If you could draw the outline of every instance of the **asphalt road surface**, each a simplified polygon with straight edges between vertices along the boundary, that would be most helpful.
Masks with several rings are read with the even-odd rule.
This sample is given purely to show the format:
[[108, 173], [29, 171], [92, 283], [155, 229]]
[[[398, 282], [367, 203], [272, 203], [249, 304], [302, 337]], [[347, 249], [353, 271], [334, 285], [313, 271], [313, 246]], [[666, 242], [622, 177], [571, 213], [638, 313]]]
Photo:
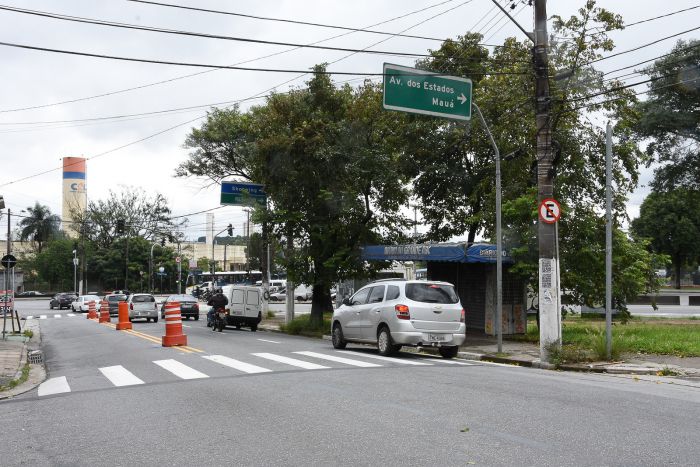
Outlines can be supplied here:
[[158, 342], [164, 331], [163, 323], [133, 322], [135, 333], [120, 332], [68, 312], [49, 311], [46, 301], [22, 302], [20, 315], [47, 316], [39, 319], [49, 379], [35, 390], [0, 404], [3, 428], [2, 465], [447, 465], [696, 465], [699, 458], [698, 425], [700, 418], [700, 390], [683, 384], [659, 384], [626, 377], [562, 373], [461, 360], [450, 361], [403, 352], [394, 359], [379, 359], [375, 349], [350, 345], [347, 352], [334, 351], [328, 341], [228, 328], [222, 333], [209, 331], [204, 320], [184, 322], [189, 348], [163, 348]]

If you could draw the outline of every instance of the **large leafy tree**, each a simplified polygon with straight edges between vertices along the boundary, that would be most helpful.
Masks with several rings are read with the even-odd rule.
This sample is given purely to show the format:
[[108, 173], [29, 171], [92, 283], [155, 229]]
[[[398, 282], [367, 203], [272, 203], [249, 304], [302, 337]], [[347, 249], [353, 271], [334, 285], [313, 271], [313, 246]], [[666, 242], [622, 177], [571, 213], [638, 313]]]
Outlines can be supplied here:
[[[588, 0], [575, 16], [569, 18], [553, 17], [555, 41], [550, 52], [552, 111], [551, 123], [554, 152], [553, 171], [555, 196], [564, 207], [564, 215], [559, 224], [562, 287], [571, 292], [576, 304], [601, 303], [604, 295], [604, 267], [588, 268], [591, 264], [604, 264], [604, 224], [601, 213], [605, 197], [604, 130], [591, 119], [588, 110], [602, 111], [615, 121], [614, 200], [616, 277], [621, 280], [627, 264], [644, 265], [631, 259], [646, 257], [649, 270], [637, 271], [641, 277], [648, 278], [652, 260], [643, 243], [634, 241], [618, 230], [626, 216], [624, 207], [627, 195], [637, 182], [639, 166], [647, 160], [638, 147], [637, 135], [631, 131], [637, 115], [629, 104], [635, 97], [616, 80], [606, 80], [591, 65], [614, 47], [603, 31], [621, 27], [622, 19]], [[471, 77], [474, 83], [474, 100], [481, 108], [503, 154], [514, 153], [512, 159], [502, 162], [504, 235], [506, 247], [518, 261], [516, 268], [535, 286], [537, 279], [537, 190], [536, 131], [534, 115], [534, 77], [531, 66], [531, 44], [508, 39], [491, 54], [478, 44], [482, 39], [479, 35], [467, 34], [453, 41], [449, 40], [417, 65], [434, 71]], [[415, 118], [406, 136], [407, 167], [414, 169], [416, 194], [421, 202], [423, 215], [430, 225], [428, 239], [441, 240], [465, 233], [471, 242], [478, 232], [493, 239], [495, 206], [493, 151], [483, 128], [474, 121], [470, 126], [432, 119]], [[649, 281], [627, 281], [615, 290], [617, 302], [621, 304], [644, 289]], [[581, 237], [587, 238], [586, 248], [582, 249]], [[596, 263], [585, 260], [594, 254]]]
[[37, 253], [41, 253], [45, 243], [57, 233], [61, 221], [59, 216], [51, 213], [50, 207], [37, 203], [34, 206], [26, 208], [28, 215], [19, 222], [20, 232], [20, 239], [23, 241], [30, 240], [36, 247]]
[[185, 145], [193, 150], [189, 160], [178, 168], [178, 175], [201, 175], [216, 181], [220, 174], [232, 175], [264, 184], [270, 200], [270, 210], [257, 209], [257, 220], [267, 223], [275, 235], [293, 241], [293, 248], [285, 249], [284, 264], [291, 279], [314, 287], [311, 318], [320, 324], [323, 311], [332, 310], [329, 289], [333, 283], [345, 277], [370, 274], [375, 266], [366, 264], [359, 259], [359, 246], [386, 238], [396, 238], [409, 222], [399, 211], [408, 199], [407, 180], [398, 169], [399, 159], [395, 144], [398, 115], [381, 111], [381, 93], [377, 86], [368, 82], [355, 90], [348, 86], [336, 88], [320, 65], [306, 88], [271, 96], [266, 103], [243, 114], [235, 110], [212, 112], [202, 128], [192, 132]]
[[696, 261], [700, 256], [700, 213], [697, 208], [700, 204], [700, 192], [696, 190], [690, 190], [681, 188], [665, 192], [652, 192], [643, 202], [640, 208], [640, 216], [632, 221], [632, 228], [636, 235], [650, 239], [652, 248], [657, 252], [669, 255], [672, 261], [674, 273], [675, 287], [681, 289], [681, 268], [690, 261]]
[[697, 190], [700, 186], [700, 40], [678, 41], [671, 52], [644, 70], [651, 80], [648, 100], [638, 104], [639, 122], [636, 128], [640, 135], [651, 139], [646, 151], [663, 165], [656, 171], [653, 187], [657, 190], [666, 190], [681, 186]]

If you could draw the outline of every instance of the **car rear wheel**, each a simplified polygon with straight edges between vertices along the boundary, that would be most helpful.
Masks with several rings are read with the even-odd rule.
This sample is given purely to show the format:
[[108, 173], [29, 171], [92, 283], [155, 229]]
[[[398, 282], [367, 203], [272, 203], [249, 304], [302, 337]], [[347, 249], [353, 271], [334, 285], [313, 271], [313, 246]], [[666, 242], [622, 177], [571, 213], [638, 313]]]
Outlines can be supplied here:
[[199, 319], [199, 316], [195, 316], [194, 319], [196, 321], [200, 320]]
[[451, 359], [457, 356], [459, 348], [458, 346], [452, 346], [448, 347], [441, 347], [439, 348], [439, 352], [442, 357], [446, 359]]
[[156, 323], [158, 322], [158, 317], [154, 317], [156, 318], [153, 318], [153, 322]]
[[391, 355], [397, 351], [397, 347], [394, 343], [389, 330], [386, 326], [385, 326], [380, 329], [377, 339], [377, 344], [380, 355], [386, 356]]
[[333, 328], [332, 337], [332, 344], [335, 349], [342, 349], [346, 348], [347, 343], [344, 339], [341, 325], [338, 323], [336, 323]]

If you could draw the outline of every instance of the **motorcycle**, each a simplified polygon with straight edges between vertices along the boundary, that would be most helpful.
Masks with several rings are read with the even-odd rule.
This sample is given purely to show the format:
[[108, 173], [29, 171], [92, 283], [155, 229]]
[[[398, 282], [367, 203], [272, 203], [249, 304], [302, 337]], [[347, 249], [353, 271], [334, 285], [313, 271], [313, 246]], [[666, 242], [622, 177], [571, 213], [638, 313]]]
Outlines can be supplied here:
[[217, 331], [222, 332], [226, 322], [226, 318], [227, 312], [223, 308], [219, 308], [214, 312], [211, 320], [207, 324], [208, 327], [212, 327], [212, 331]]

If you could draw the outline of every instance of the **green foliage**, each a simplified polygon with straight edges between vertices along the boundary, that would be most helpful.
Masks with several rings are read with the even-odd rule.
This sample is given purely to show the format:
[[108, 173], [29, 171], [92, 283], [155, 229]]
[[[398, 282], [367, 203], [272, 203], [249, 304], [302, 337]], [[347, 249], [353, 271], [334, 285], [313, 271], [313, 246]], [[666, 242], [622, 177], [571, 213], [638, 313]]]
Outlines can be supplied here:
[[310, 315], [301, 315], [297, 317], [288, 324], [282, 324], [280, 327], [281, 331], [291, 335], [301, 335], [311, 337], [320, 337], [330, 332], [330, 313], [325, 313], [321, 322], [317, 322], [316, 320], [312, 320]]
[[57, 235], [61, 219], [58, 215], [52, 214], [48, 206], [42, 205], [36, 202], [34, 207], [26, 207], [28, 215], [20, 220], [19, 224], [20, 232], [20, 238], [22, 241], [31, 240], [36, 247], [36, 252], [40, 254], [46, 242]]
[[632, 231], [639, 237], [648, 238], [654, 251], [668, 255], [673, 263], [676, 288], [680, 288], [681, 268], [690, 261], [696, 260], [700, 255], [700, 212], [697, 208], [700, 204], [700, 191], [680, 188], [665, 192], [651, 192], [643, 202], [640, 209], [640, 216], [632, 221]]
[[49, 291], [58, 291], [73, 290], [73, 276], [74, 270], [73, 261], [75, 245], [73, 240], [62, 238], [49, 241], [44, 248], [33, 256], [28, 256], [25, 260], [27, 263], [28, 280], [34, 279], [38, 282], [45, 285]]
[[25, 329], [23, 332], [23, 335], [28, 338], [30, 339], [34, 336], [34, 332], [33, 331], [29, 329]]

